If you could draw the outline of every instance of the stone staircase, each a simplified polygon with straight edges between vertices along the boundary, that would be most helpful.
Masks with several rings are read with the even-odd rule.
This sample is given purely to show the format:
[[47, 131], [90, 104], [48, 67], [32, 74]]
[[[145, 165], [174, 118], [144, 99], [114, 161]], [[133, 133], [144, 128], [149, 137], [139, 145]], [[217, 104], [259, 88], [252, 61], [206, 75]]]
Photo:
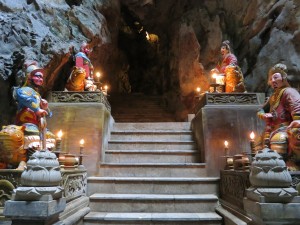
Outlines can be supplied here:
[[108, 97], [112, 110], [111, 112], [113, 117], [116, 122], [154, 122], [152, 121], [161, 122], [174, 122], [176, 117], [171, 113], [163, 106], [161, 96], [147, 96], [141, 93], [134, 93], [132, 94], [114, 94]]
[[200, 163], [199, 154], [193, 140], [189, 122], [161, 122], [145, 123], [115, 123], [111, 135], [105, 155], [104, 163], [100, 163], [100, 176], [88, 178], [88, 194], [90, 198], [90, 204], [91, 212], [84, 217], [84, 225], [105, 224], [129, 224], [133, 225], [144, 224], [150, 225], [155, 224], [170, 224], [174, 225], [185, 224], [215, 224], [222, 225], [222, 218], [214, 212], [218, 204], [218, 186], [219, 178], [208, 177], [204, 162]]

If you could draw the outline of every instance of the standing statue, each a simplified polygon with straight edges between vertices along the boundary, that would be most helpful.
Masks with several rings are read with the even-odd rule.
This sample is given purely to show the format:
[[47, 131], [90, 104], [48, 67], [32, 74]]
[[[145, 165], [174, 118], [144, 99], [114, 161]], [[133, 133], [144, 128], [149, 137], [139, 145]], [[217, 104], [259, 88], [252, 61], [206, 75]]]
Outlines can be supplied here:
[[220, 76], [225, 76], [225, 91], [226, 93], [235, 92], [246, 92], [245, 86], [244, 83], [244, 78], [241, 70], [239, 66], [238, 65], [238, 61], [235, 55], [231, 52], [230, 43], [227, 39], [226, 41], [223, 41], [221, 47], [220, 52], [222, 56], [222, 60], [215, 68], [211, 70], [211, 73], [214, 73]]
[[[48, 102], [44, 99], [42, 99], [38, 91], [43, 84], [43, 80], [44, 72], [42, 68], [39, 68], [36, 62], [27, 62], [24, 66], [26, 80], [23, 86], [14, 89], [13, 96], [17, 104], [17, 112], [15, 125], [2, 126], [4, 127], [0, 132], [0, 142], [1, 140], [0, 151], [1, 159], [6, 165], [8, 164], [13, 167], [17, 166], [19, 163], [23, 165], [26, 158], [36, 150], [42, 147], [41, 141], [43, 140], [45, 135], [47, 140], [46, 147], [50, 149], [55, 146], [55, 135], [48, 131], [46, 134], [40, 132], [40, 119], [46, 116], [51, 116], [51, 112], [48, 107]], [[25, 135], [22, 135], [23, 131]]]
[[271, 150], [276, 150], [279, 154], [283, 155], [290, 170], [300, 170], [300, 95], [296, 89], [291, 88], [287, 80], [287, 68], [285, 64], [278, 63], [269, 70], [268, 77], [268, 83], [274, 90], [274, 92], [259, 111], [257, 114], [260, 119], [264, 120], [266, 124], [263, 136], [263, 146], [270, 146]]

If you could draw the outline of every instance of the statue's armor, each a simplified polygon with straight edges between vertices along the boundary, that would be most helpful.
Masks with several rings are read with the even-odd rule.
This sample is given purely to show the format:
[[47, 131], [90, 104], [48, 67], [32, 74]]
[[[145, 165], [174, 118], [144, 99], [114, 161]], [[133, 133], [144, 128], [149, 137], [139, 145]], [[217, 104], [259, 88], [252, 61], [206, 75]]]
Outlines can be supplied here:
[[16, 90], [17, 94], [16, 95], [16, 100], [18, 103], [18, 108], [16, 118], [16, 125], [22, 125], [26, 123], [30, 123], [34, 124], [38, 126], [39, 122], [39, 121], [35, 113], [36, 112], [40, 109], [40, 104], [41, 98], [40, 94], [30, 87], [23, 87]]
[[291, 140], [289, 138], [297, 138], [300, 134], [300, 130], [295, 128], [292, 135], [288, 135], [287, 130], [287, 126], [294, 120], [299, 120], [300, 110], [300, 101], [299, 96], [296, 90], [292, 88], [288, 87], [284, 87], [276, 90], [267, 103], [264, 108], [266, 112], [269, 112], [274, 116], [266, 123], [265, 138], [269, 138], [270, 144], [270, 148], [282, 154], [286, 153], [290, 154], [294, 149], [290, 143], [300, 142]]

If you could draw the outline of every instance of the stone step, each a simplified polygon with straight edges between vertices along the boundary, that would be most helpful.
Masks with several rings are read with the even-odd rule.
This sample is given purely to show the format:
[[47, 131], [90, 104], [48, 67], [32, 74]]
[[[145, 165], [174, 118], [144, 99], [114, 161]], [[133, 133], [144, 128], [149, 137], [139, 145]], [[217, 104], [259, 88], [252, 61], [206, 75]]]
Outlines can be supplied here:
[[205, 166], [205, 163], [146, 163], [105, 163], [101, 163], [99, 170], [99, 176], [104, 176], [127, 177], [158, 177], [156, 176], [165, 177], [206, 177], [207, 173]]
[[177, 121], [174, 118], [170, 117], [141, 117], [140, 115], [132, 116], [134, 117], [129, 117], [125, 115], [126, 116], [113, 116], [114, 120], [119, 123], [120, 122], [134, 122], [132, 121], [139, 122], [144, 122], [142, 123], [149, 122], [154, 122], [152, 121], [159, 122], [172, 122]]
[[188, 141], [193, 141], [192, 131], [185, 130], [183, 131], [178, 131], [158, 130], [112, 130], [110, 140], [116, 141], [123, 140], [143, 140], [150, 141], [148, 140], [155, 141], [153, 140], [161, 141], [165, 140]]
[[91, 212], [85, 216], [84, 221], [84, 225], [107, 224], [122, 225], [126, 224], [135, 225], [160, 225], [164, 224], [177, 225], [189, 224], [190, 225], [222, 225], [222, 218], [218, 214], [213, 212], [197, 213], [184, 213], [180, 212], [176, 213], [160, 213], [162, 212], [154, 213], [146, 213], [142, 212], [138, 213], [131, 213], [109, 212]]
[[88, 185], [87, 194], [89, 196], [95, 193], [120, 194], [145, 194], [149, 193], [154, 194], [183, 194], [181, 193], [190, 194], [218, 194], [219, 177], [196, 177], [192, 178], [184, 177], [88, 177], [87, 181]]
[[189, 122], [155, 122], [147, 123], [149, 122], [141, 123], [136, 123], [133, 122], [129, 123], [115, 123], [113, 127], [113, 130], [144, 130], [142, 129], [149, 130], [177, 130], [175, 131], [184, 130], [191, 130], [191, 123]]
[[200, 153], [193, 150], [177, 150], [172, 151], [166, 150], [105, 150], [105, 162], [110, 163], [137, 163], [135, 162], [144, 163], [193, 163], [200, 162]]
[[124, 149], [129, 150], [137, 150], [141, 149], [146, 150], [194, 150], [198, 149], [194, 141], [147, 141], [142, 140], [136, 141], [121, 141], [109, 140], [108, 143], [108, 147], [106, 147], [110, 150], [120, 150]]
[[89, 206], [91, 211], [102, 212], [163, 212], [168, 213], [185, 212], [194, 213], [209, 212], [213, 212], [218, 202], [218, 198], [216, 195], [210, 194], [176, 195], [164, 194], [104, 194], [96, 193], [90, 196], [90, 202]]

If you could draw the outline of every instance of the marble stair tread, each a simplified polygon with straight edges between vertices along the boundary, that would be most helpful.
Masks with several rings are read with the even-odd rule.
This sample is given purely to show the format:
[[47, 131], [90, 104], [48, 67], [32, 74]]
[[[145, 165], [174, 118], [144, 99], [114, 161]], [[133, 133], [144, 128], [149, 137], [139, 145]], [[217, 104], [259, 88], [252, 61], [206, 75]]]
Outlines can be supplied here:
[[118, 166], [131, 167], [182, 167], [186, 168], [187, 167], [192, 168], [190, 167], [205, 168], [206, 163], [100, 163], [100, 166], [115, 166], [120, 167]]
[[95, 193], [90, 196], [90, 201], [97, 200], [105, 200], [109, 199], [122, 200], [128, 200], [135, 201], [133, 200], [142, 201], [148, 201], [146, 200], [155, 201], [162, 201], [167, 200], [167, 201], [171, 200], [180, 201], [188, 201], [186, 200], [193, 201], [218, 201], [218, 197], [216, 195], [212, 194], [190, 194], [192, 195], [184, 194], [177, 194], [179, 195], [171, 194], [172, 195], [164, 194], [111, 194]]
[[125, 143], [123, 144], [132, 143], [147, 143], [145, 144], [151, 143], [149, 144], [154, 143], [171, 144], [192, 144], [196, 143], [194, 141], [184, 140], [109, 140], [108, 143]]
[[127, 182], [129, 181], [144, 182], [142, 181], [149, 182], [215, 182], [220, 180], [220, 178], [218, 177], [110, 177], [90, 176], [92, 177], [88, 177], [88, 181], [100, 181], [98, 180], [105, 181], [123, 181]]
[[119, 153], [126, 154], [199, 154], [201, 153], [196, 150], [106, 150], [105, 153], [116, 154], [121, 154]]
[[147, 130], [151, 129], [164, 130], [190, 130], [191, 123], [189, 122], [141, 122], [135, 123], [137, 122], [118, 122], [114, 124], [113, 129], [114, 130], [123, 130], [127, 129], [134, 130], [146, 129]]
[[217, 213], [212, 212], [202, 213], [135, 213], [113, 212], [91, 212], [85, 216], [85, 220], [107, 220], [105, 221], [114, 220], [129, 221], [136, 220], [140, 221], [144, 220], [161, 221], [165, 221], [169, 220], [176, 221], [196, 221], [211, 220], [215, 220], [219, 221], [223, 218], [217, 214]]
[[176, 135], [181, 134], [192, 134], [192, 131], [190, 130], [184, 130], [162, 129], [148, 129], [150, 130], [142, 129], [138, 129], [132, 130], [128, 129], [119, 130], [121, 129], [113, 129], [111, 132], [111, 134], [129, 134], [127, 135], [138, 134], [172, 134]]

